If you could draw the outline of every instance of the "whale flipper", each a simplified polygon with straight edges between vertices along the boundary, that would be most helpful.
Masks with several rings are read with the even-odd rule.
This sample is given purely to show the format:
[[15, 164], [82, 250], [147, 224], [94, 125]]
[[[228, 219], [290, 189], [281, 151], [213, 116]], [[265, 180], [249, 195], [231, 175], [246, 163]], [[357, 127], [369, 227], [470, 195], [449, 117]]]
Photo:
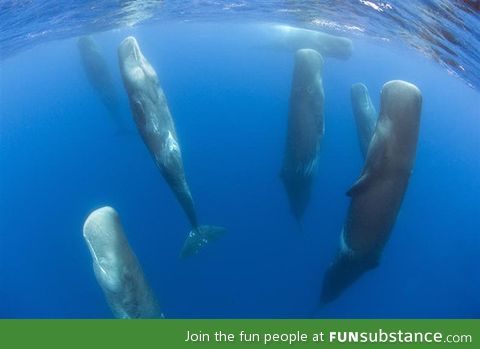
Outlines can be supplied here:
[[226, 233], [226, 229], [222, 227], [218, 226], [206, 225], [202, 225], [191, 230], [185, 242], [181, 251], [181, 257], [183, 258], [191, 256], [197, 254], [199, 250], [210, 242], [215, 240], [220, 237]]
[[347, 191], [346, 195], [351, 197], [354, 195], [359, 193], [367, 188], [372, 182], [374, 178], [368, 172], [364, 174], [352, 185], [352, 187]]
[[382, 163], [388, 160], [388, 143], [390, 135], [390, 131], [385, 126], [391, 127], [391, 122], [387, 120], [383, 120], [383, 125], [379, 125], [372, 137], [371, 136], [370, 144], [367, 151], [367, 158], [365, 161], [365, 166], [360, 177], [347, 192], [347, 195], [351, 197], [356, 194], [360, 193], [369, 187], [373, 182], [373, 184], [386, 174], [382, 172]]

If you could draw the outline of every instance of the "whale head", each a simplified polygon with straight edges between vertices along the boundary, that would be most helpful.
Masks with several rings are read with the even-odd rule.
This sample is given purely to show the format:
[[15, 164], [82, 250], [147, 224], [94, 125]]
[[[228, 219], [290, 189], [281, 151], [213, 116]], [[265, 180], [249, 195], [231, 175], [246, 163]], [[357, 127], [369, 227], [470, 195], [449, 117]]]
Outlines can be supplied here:
[[380, 123], [376, 129], [386, 134], [389, 145], [389, 149], [396, 149], [395, 156], [389, 156], [389, 158], [395, 158], [395, 168], [410, 172], [414, 162], [418, 137], [422, 104], [422, 98], [421, 91], [414, 85], [405, 81], [397, 80], [393, 80], [385, 84], [382, 89], [381, 96], [381, 107], [379, 119]]
[[381, 94], [381, 109], [380, 114], [384, 117], [390, 119], [399, 129], [408, 131], [418, 129], [422, 103], [422, 96], [420, 90], [414, 85], [408, 82], [399, 80], [393, 80], [384, 84]]
[[120, 257], [124, 255], [124, 250], [127, 243], [123, 234], [119, 216], [117, 212], [112, 207], [106, 206], [92, 212], [87, 218], [84, 224], [83, 231], [83, 235], [91, 254], [96, 276], [104, 289], [114, 292], [120, 287], [120, 283], [122, 276], [123, 262]]
[[144, 56], [141, 51], [137, 41], [134, 37], [131, 36], [124, 39], [121, 43], [118, 49], [118, 57], [123, 80], [128, 91], [142, 91], [142, 93], [153, 93], [156, 91], [151, 87], [158, 85], [158, 78], [154, 69]]

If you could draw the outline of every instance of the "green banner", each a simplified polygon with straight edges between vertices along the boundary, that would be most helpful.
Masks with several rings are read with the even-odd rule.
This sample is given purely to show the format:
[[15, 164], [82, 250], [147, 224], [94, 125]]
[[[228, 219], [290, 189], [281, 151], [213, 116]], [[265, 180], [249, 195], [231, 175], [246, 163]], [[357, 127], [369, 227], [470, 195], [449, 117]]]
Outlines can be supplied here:
[[271, 348], [283, 347], [288, 348], [432, 348], [480, 348], [480, 320], [350, 320], [343, 320], [0, 320], [0, 343], [3, 348], [80, 348], [84, 349], [97, 348], [127, 348], [131, 349], [144, 348]]

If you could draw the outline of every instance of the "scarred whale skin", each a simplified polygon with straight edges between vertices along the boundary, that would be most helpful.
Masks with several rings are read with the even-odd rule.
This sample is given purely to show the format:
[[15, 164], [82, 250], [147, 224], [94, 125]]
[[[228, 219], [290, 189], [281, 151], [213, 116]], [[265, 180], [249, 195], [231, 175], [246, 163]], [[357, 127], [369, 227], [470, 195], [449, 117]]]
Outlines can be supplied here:
[[108, 303], [115, 317], [120, 318], [158, 318], [162, 317], [157, 300], [147, 282], [141, 267], [124, 234], [118, 213], [111, 207], [106, 206], [92, 212], [85, 221], [83, 229], [83, 235], [91, 254], [93, 262], [93, 267], [96, 278], [104, 293]]
[[85, 72], [88, 80], [100, 97], [101, 101], [105, 106], [114, 122], [116, 123], [120, 130], [124, 130], [126, 128], [121, 118], [119, 108], [117, 92], [109, 69], [107, 63], [95, 41], [89, 36], [83, 36], [78, 39], [77, 44]]
[[186, 240], [181, 253], [182, 258], [195, 254], [210, 241], [226, 233], [223, 227], [200, 225], [199, 226], [192, 196], [185, 176], [180, 146], [174, 124], [165, 95], [159, 83], [158, 77], [154, 69], [143, 55], [137, 42], [134, 37], [128, 37], [123, 40], [118, 49], [119, 63], [124, 85], [129, 98], [131, 110], [138, 130], [143, 140], [151, 154], [162, 175], [172, 190], [187, 216], [192, 228]]
[[351, 198], [346, 220], [341, 235], [340, 251], [332, 265], [328, 269], [324, 279], [321, 299], [323, 304], [335, 299], [348, 287], [365, 272], [374, 268], [378, 265], [382, 250], [390, 235], [407, 188], [415, 157], [419, 130], [422, 99], [421, 92], [415, 85], [398, 80], [388, 82], [384, 85], [381, 94], [381, 109], [373, 137], [369, 146], [365, 164], [359, 179], [347, 193]]
[[323, 111], [324, 95], [322, 77], [323, 57], [313, 49], [301, 49], [295, 53], [295, 64], [291, 89], [290, 106], [288, 121], [287, 137], [281, 175], [289, 200], [291, 210], [296, 219], [300, 222], [309, 200], [312, 184], [317, 168], [317, 160], [321, 142], [324, 134], [324, 118]]
[[367, 153], [369, 144], [374, 132], [377, 118], [377, 113], [371, 101], [367, 87], [364, 84], [358, 83], [351, 86], [351, 100], [353, 112], [355, 119], [360, 149], [364, 158], [365, 158]]
[[268, 42], [274, 47], [295, 52], [300, 49], [307, 48], [313, 49], [320, 53], [323, 57], [332, 57], [344, 60], [350, 58], [353, 50], [353, 45], [351, 40], [347, 38], [333, 35], [314, 30], [299, 28], [286, 25], [272, 24], [264, 24], [260, 27]]

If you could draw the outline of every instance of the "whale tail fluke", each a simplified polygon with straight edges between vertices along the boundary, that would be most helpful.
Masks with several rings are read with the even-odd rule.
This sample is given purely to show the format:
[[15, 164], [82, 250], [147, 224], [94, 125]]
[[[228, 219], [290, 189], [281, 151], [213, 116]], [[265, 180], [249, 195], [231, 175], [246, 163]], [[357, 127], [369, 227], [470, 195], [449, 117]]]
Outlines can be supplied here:
[[198, 253], [199, 250], [210, 242], [215, 240], [225, 234], [226, 230], [225, 228], [219, 226], [203, 225], [195, 228], [191, 230], [185, 242], [181, 252], [181, 258], [184, 258], [192, 256]]

